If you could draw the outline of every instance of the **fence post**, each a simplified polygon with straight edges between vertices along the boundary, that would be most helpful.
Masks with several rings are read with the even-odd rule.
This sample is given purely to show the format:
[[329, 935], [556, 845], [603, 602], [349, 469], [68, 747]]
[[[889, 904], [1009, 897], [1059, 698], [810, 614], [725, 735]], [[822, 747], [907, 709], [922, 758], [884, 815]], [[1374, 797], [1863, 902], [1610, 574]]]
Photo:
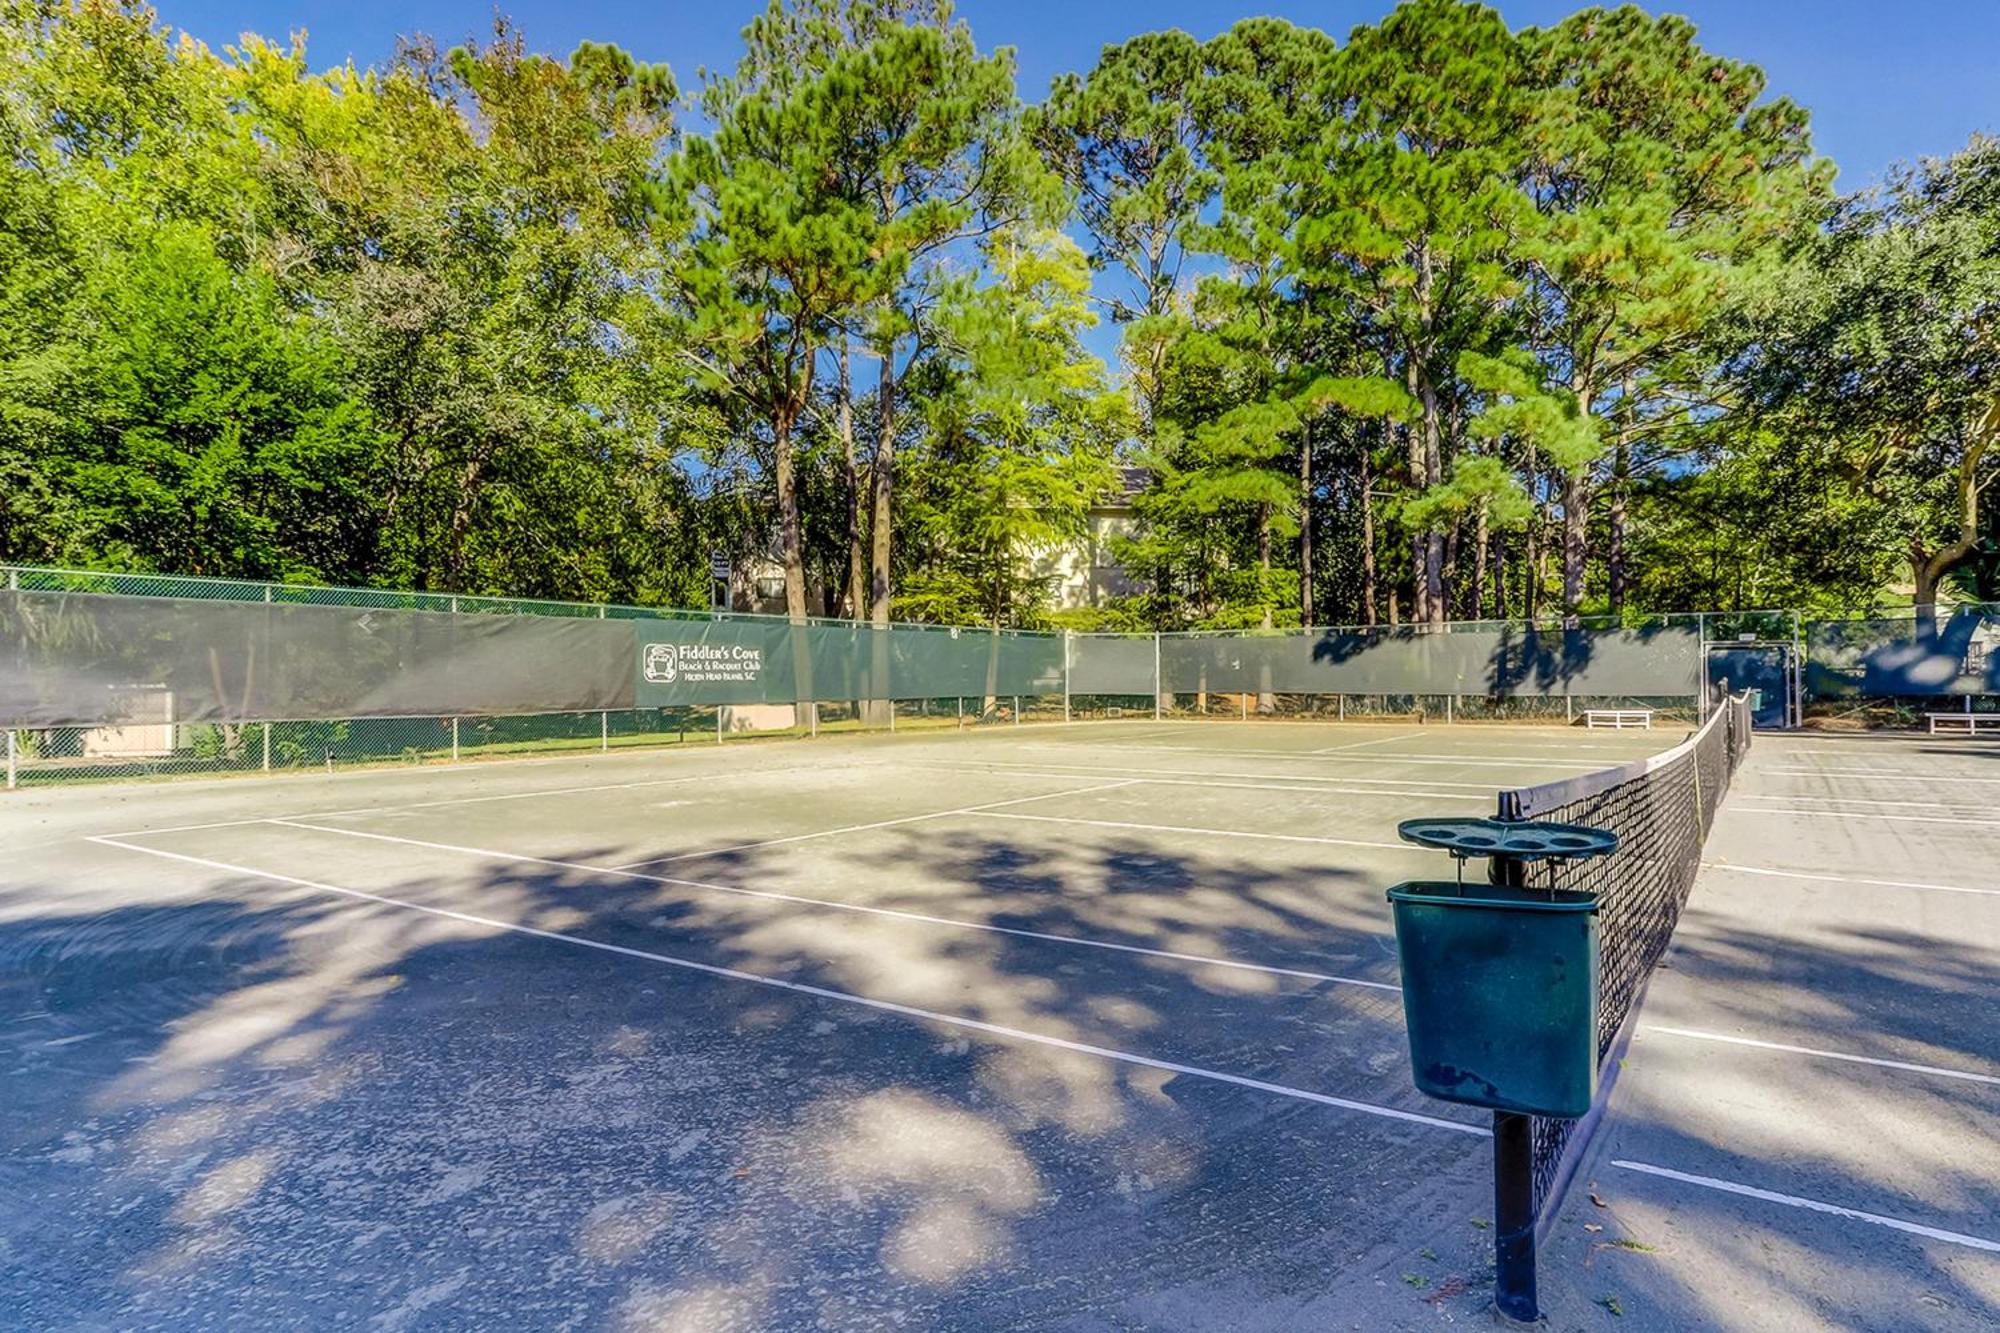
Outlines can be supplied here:
[[1239, 695], [1241, 706], [1241, 719], [1247, 722], [1248, 718], [1248, 707], [1249, 693], [1245, 691]]
[[1454, 722], [1455, 700], [1455, 695], [1446, 694], [1446, 720], [1448, 726]]
[[452, 762], [459, 762], [460, 755], [459, 719], [454, 716], [451, 720], [451, 734]]
[[[1013, 709], [1013, 721], [1015, 725], [1019, 725], [1021, 718], [1020, 695], [1015, 695]], [[1969, 706], [1969, 695], [1968, 697], [1968, 708]]]
[[1070, 674], [1071, 644], [1071, 631], [1064, 629], [1063, 634], [1063, 719], [1067, 724], [1071, 719]]
[[722, 705], [718, 704], [716, 708], [716, 740], [719, 745], [723, 743], [724, 736], [723, 713]]
[[601, 752], [608, 752], [608, 710], [601, 710], [600, 714], [601, 722]]
[[1154, 635], [1154, 665], [1155, 671], [1153, 692], [1155, 721], [1159, 721], [1162, 715], [1161, 700], [1161, 653], [1160, 648], [1161, 636], [1157, 631]]
[[264, 772], [269, 772], [271, 768], [271, 722], [267, 719], [262, 725], [262, 768]]
[[892, 733], [896, 730], [896, 701], [892, 698], [888, 700], [889, 728]]
[[18, 742], [16, 729], [9, 727], [6, 734], [6, 788], [13, 791], [17, 786]]
[[956, 719], [958, 728], [962, 729], [964, 725], [963, 700], [963, 695], [956, 697]]
[[1344, 694], [1336, 694], [1337, 704], [1337, 720], [1344, 722], [1345, 716], [1345, 698]]

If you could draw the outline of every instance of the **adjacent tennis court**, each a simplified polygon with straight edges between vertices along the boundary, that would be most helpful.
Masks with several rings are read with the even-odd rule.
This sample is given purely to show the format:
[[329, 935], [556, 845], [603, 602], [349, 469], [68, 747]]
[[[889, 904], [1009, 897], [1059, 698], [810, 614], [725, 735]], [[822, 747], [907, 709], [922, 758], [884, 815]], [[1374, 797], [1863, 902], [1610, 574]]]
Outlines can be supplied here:
[[[1411, 814], [1492, 813], [1499, 790], [1583, 775], [1669, 747], [1684, 730], [1128, 721], [794, 741], [472, 765], [19, 793], [1, 812], [0, 944], [11, 989], [4, 1217], [15, 1296], [29, 1323], [365, 1323], [414, 1328], [447, 1303], [455, 1319], [715, 1329], [781, 1326], [1403, 1328], [1479, 1314], [1492, 1300], [1491, 1119], [1412, 1089], [1385, 888], [1450, 866], [1395, 837]], [[1669, 1024], [1644, 1011], [1629, 1082], [1602, 1135], [1622, 1156], [1591, 1162], [1552, 1230], [1543, 1299], [1559, 1319], [1618, 1318], [1604, 1301], [1675, 1314], [1687, 1210], [1726, 1222], [1801, 1277], [1828, 1256], [1828, 1298], [1942, 1327], [2000, 1310], [1992, 1144], [2000, 1115], [1989, 1007], [2000, 903], [1982, 877], [2000, 822], [1962, 810], [1923, 824], [1917, 780], [2000, 781], [2000, 746], [1763, 739], [1709, 846], [1733, 868], [1704, 878], [1662, 986]], [[1851, 1040], [1799, 1036], [1841, 1004]], [[1698, 983], [1730, 961], [1727, 998]]]

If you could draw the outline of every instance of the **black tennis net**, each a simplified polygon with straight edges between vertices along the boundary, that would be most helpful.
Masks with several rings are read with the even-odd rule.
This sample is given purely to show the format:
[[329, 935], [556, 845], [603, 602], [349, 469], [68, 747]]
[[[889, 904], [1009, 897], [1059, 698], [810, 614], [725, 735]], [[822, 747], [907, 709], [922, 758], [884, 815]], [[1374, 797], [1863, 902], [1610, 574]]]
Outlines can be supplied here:
[[[1685, 742], [1657, 756], [1578, 777], [1499, 793], [1499, 818], [1573, 823], [1616, 832], [1620, 847], [1609, 856], [1555, 865], [1553, 887], [1598, 893], [1601, 961], [1597, 1055], [1603, 1069], [1622, 1047], [1645, 985], [1667, 948], [1698, 873], [1704, 841], [1727, 787], [1750, 744], [1751, 724], [1748, 695], [1725, 698], [1704, 725]], [[1531, 1117], [1533, 1194], [1538, 1233], [1552, 1220], [1613, 1082], [1607, 1069], [1595, 1107], [1582, 1120]]]

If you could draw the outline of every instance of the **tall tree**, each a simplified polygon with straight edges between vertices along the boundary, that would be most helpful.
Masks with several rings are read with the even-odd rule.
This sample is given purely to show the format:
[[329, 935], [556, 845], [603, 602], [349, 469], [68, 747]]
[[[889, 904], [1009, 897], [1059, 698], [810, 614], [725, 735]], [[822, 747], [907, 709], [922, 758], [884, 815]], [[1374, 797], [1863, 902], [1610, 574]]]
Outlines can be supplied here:
[[[1358, 28], [1333, 64], [1334, 91], [1346, 114], [1328, 124], [1313, 155], [1299, 160], [1301, 186], [1313, 194], [1307, 238], [1314, 283], [1335, 293], [1373, 344], [1383, 376], [1397, 380], [1416, 407], [1406, 432], [1408, 483], [1414, 494], [1444, 486], [1448, 482], [1449, 400], [1458, 354], [1487, 345], [1494, 313], [1511, 287], [1502, 262], [1519, 203], [1506, 178], [1525, 111], [1517, 90], [1520, 68], [1516, 40], [1493, 10], [1452, 0], [1409, 0], [1376, 27]], [[1446, 619], [1444, 506], [1407, 508], [1417, 619], [1438, 625]]]
[[1583, 10], [1550, 29], [1522, 33], [1526, 77], [1535, 93], [1520, 179], [1535, 207], [1535, 226], [1524, 228], [1512, 259], [1527, 288], [1521, 309], [1530, 323], [1527, 342], [1541, 360], [1544, 390], [1566, 401], [1570, 417], [1585, 427], [1572, 448], [1548, 460], [1562, 472], [1562, 602], [1572, 618], [1583, 609], [1590, 509], [1609, 450], [1610, 478], [1622, 488], [1631, 473], [1631, 450], [1676, 431], [1702, 401], [1701, 331], [1748, 268], [1773, 252], [1804, 206], [1824, 195], [1830, 169], [1811, 155], [1805, 112], [1784, 98], [1767, 100], [1762, 70], [1705, 52], [1687, 20], [1627, 7]]
[[1852, 200], [1825, 232], [1811, 237], [1797, 264], [1744, 305], [1738, 334], [1742, 351], [1733, 368], [1756, 432], [1745, 443], [1770, 473], [1769, 487], [1829, 482], [1872, 513], [1857, 530], [1885, 535], [1907, 565], [1921, 624], [1928, 625], [1941, 583], [1995, 538], [1982, 524], [1981, 502], [2000, 467], [2000, 259], [2000, 142], [1982, 135], [1953, 157], [1931, 160], [1898, 175], [1880, 192]]

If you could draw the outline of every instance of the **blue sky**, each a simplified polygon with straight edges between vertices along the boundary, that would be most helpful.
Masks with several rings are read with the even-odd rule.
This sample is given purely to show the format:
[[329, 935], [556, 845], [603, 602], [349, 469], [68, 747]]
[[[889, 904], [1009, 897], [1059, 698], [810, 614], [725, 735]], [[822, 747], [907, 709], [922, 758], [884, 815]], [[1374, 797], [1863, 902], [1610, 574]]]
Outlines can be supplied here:
[[[1647, 7], [1684, 13], [1696, 22], [1709, 49], [1763, 66], [1774, 88], [1811, 108], [1817, 147], [1841, 166], [1840, 185], [1851, 190], [1877, 180], [1891, 161], [1953, 150], [1975, 129], [2000, 130], [2000, 3], [1983, 0], [1685, 0]], [[1103, 45], [1151, 28], [1180, 27], [1206, 38], [1248, 13], [1270, 13], [1321, 27], [1338, 37], [1389, 10], [1386, 0], [1328, 0], [1305, 4], [1272, 4], [1246, 0], [1155, 0], [1143, 5], [1092, 4], [1087, 0], [961, 0], [959, 10], [983, 46], [1011, 45], [1017, 49], [1023, 97], [1037, 98], [1056, 72], [1088, 68]], [[304, 28], [313, 64], [379, 63], [391, 52], [397, 34], [422, 31], [449, 42], [486, 30], [495, 6], [478, 0], [158, 0], [161, 19], [219, 47], [248, 29], [272, 36]], [[737, 58], [739, 30], [763, 5], [755, 0], [600, 0], [586, 4], [513, 0], [500, 6], [519, 22], [533, 47], [566, 55], [583, 38], [620, 43], [645, 59], [667, 61], [686, 86], [697, 67], [726, 68]], [[1550, 23], [1581, 6], [1561, 0], [1504, 0], [1498, 6], [1514, 26]]]

